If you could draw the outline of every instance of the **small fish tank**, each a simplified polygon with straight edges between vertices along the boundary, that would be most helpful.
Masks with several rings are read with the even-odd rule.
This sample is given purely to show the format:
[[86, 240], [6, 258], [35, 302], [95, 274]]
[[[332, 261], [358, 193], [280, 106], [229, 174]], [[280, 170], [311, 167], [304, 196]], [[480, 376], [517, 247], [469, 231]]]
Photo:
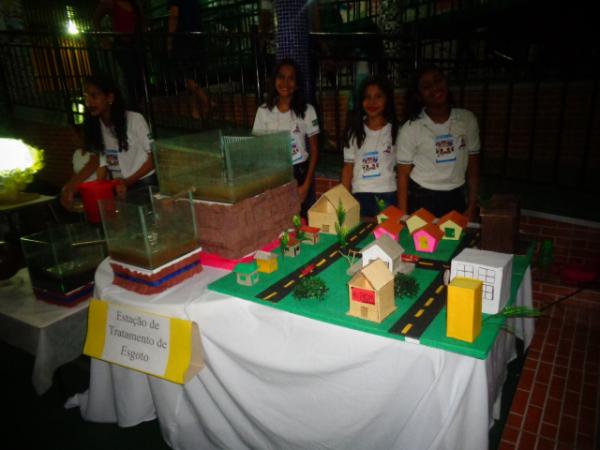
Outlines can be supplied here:
[[200, 247], [195, 221], [192, 193], [185, 192], [176, 196], [166, 196], [159, 193], [157, 187], [149, 187], [128, 194], [125, 200], [112, 199], [100, 200], [99, 205], [109, 256], [116, 261], [149, 270], [156, 269]]
[[33, 288], [59, 294], [67, 294], [94, 281], [95, 272], [98, 266], [106, 256], [105, 245], [102, 235], [101, 230], [86, 223], [78, 223], [55, 227], [20, 238], [22, 248]]
[[212, 131], [175, 137], [156, 141], [154, 154], [159, 183], [162, 192], [168, 195], [175, 195], [181, 192], [192, 191], [195, 199], [225, 203], [235, 203], [291, 181], [293, 177], [291, 154], [291, 140], [288, 132], [278, 132], [254, 134], [246, 131], [226, 130]]

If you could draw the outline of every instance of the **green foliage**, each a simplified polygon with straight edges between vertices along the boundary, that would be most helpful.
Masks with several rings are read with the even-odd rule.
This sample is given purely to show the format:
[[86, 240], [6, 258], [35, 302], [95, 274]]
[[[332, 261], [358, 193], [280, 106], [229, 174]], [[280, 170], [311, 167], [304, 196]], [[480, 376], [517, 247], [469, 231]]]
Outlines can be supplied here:
[[302, 278], [295, 288], [293, 292], [293, 296], [298, 300], [305, 299], [312, 299], [316, 300], [323, 301], [329, 289], [321, 278], [317, 277], [309, 277], [311, 276]]
[[349, 231], [344, 225], [345, 220], [346, 216], [346, 211], [342, 203], [341, 198], [338, 205], [336, 209], [337, 221], [335, 225], [336, 232], [340, 246], [343, 247], [347, 246], [347, 238]]
[[539, 317], [542, 315], [541, 311], [535, 308], [522, 307], [518, 306], [506, 306], [499, 314], [507, 318], [516, 317]]
[[340, 198], [338, 206], [336, 209], [337, 220], [341, 228], [342, 227], [343, 227], [345, 221], [346, 215], [346, 211], [342, 203], [341, 199]]
[[281, 253], [282, 257], [285, 257], [284, 252], [289, 242], [289, 235], [287, 231], [285, 231], [280, 235], [279, 242], [279, 246]]
[[296, 238], [297, 240], [301, 242], [305, 240], [307, 240], [306, 234], [302, 231], [300, 230], [301, 226], [302, 225], [300, 216], [296, 215], [294, 215], [292, 219], [292, 222], [295, 230]]
[[377, 206], [380, 213], [384, 210], [385, 210], [387, 206], [385, 201], [377, 196], [375, 197]]
[[411, 276], [401, 273], [395, 274], [394, 283], [395, 297], [415, 297], [419, 290], [419, 285], [415, 278]]

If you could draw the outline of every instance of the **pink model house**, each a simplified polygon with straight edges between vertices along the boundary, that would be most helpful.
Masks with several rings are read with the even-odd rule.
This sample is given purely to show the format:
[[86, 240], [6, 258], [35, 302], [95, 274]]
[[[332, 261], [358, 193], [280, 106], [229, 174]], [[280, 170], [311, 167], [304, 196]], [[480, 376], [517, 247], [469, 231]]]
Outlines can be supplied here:
[[443, 238], [444, 234], [436, 225], [432, 224], [428, 224], [418, 229], [418, 230], [413, 233], [413, 239], [416, 250], [420, 252], [432, 253], [436, 250], [440, 240]]
[[378, 225], [373, 231], [375, 239], [379, 239], [381, 236], [386, 235], [398, 243], [399, 239], [400, 233], [404, 226], [402, 223], [389, 220], [387, 220]]

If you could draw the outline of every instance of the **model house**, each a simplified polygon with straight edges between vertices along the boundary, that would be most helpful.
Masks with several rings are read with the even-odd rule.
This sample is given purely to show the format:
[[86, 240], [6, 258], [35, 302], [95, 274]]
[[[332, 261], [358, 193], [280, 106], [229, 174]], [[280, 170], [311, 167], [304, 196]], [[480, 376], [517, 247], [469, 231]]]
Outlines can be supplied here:
[[336, 234], [335, 224], [337, 223], [337, 210], [340, 205], [343, 207], [346, 213], [344, 225], [349, 231], [360, 223], [360, 206], [358, 202], [343, 185], [339, 184], [322, 195], [308, 211], [308, 220], [309, 226], [319, 228], [321, 232], [331, 234]]
[[443, 233], [436, 225], [429, 223], [415, 231], [412, 235], [414, 243], [415, 249], [420, 252], [432, 253], [436, 250], [439, 243], [443, 237]]
[[277, 255], [273, 253], [259, 250], [255, 254], [255, 259], [258, 267], [258, 271], [264, 273], [272, 273], [278, 269], [278, 262]]
[[349, 308], [348, 315], [367, 320], [379, 323], [395, 310], [394, 280], [394, 276], [383, 261], [377, 259], [356, 273], [348, 283], [349, 293]]
[[319, 228], [305, 225], [300, 227], [300, 231], [304, 233], [305, 238], [302, 242], [312, 245], [316, 245], [319, 241]]
[[447, 329], [446, 336], [468, 342], [474, 342], [480, 334], [482, 325], [482, 289], [483, 283], [479, 280], [469, 278], [455, 277], [448, 286], [447, 295]]
[[508, 301], [510, 294], [510, 290], [512, 275], [512, 271], [513, 255], [469, 248], [467, 248], [453, 259], [451, 265], [451, 272], [450, 276], [452, 281], [455, 277], [463, 277], [477, 279], [483, 282], [482, 305], [483, 313], [490, 314], [495, 314], [502, 310]]
[[249, 263], [240, 263], [236, 265], [233, 271], [236, 273], [236, 280], [238, 284], [246, 286], [252, 286], [258, 283], [259, 279], [258, 266], [256, 262], [257, 261], [253, 261]]
[[404, 216], [404, 212], [397, 207], [392, 205], [390, 205], [382, 211], [376, 216], [379, 224], [383, 223], [387, 221], [391, 221], [396, 223], [400, 223], [403, 216]]
[[397, 242], [399, 241], [401, 232], [404, 227], [403, 223], [391, 220], [387, 220], [375, 227], [373, 233], [376, 239], [378, 239], [383, 236], [387, 236]]
[[283, 252], [284, 256], [293, 257], [297, 256], [300, 252], [300, 243], [295, 237], [291, 236], [290, 237], [286, 245], [283, 250]]
[[362, 266], [365, 267], [375, 260], [382, 260], [393, 274], [397, 271], [401, 262], [401, 257], [405, 250], [395, 241], [385, 234], [378, 239], [371, 243], [362, 250]]
[[440, 218], [437, 224], [440, 229], [443, 233], [443, 239], [448, 240], [459, 240], [463, 232], [466, 228], [468, 224], [468, 218], [461, 214], [456, 211], [451, 211], [445, 215]]
[[432, 224], [435, 219], [435, 216], [427, 210], [423, 208], [421, 208], [414, 212], [406, 221], [406, 225], [408, 230], [411, 235], [417, 230], [428, 224]]

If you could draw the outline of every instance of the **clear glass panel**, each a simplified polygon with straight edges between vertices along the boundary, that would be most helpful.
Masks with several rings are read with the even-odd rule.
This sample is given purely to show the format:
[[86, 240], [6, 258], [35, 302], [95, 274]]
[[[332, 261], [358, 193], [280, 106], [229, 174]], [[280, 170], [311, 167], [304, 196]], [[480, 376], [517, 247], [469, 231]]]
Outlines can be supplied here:
[[286, 183], [293, 179], [291, 156], [291, 139], [288, 132], [281, 132], [262, 134], [252, 134], [246, 131], [216, 131], [181, 136], [156, 142], [155, 158], [161, 192], [171, 196], [191, 190], [196, 199], [230, 203], [234, 203]]
[[67, 294], [71, 291], [87, 284], [94, 280], [94, 275], [97, 267], [106, 255], [104, 243], [100, 229], [85, 223], [71, 224], [53, 228], [27, 236], [21, 238], [21, 243], [33, 287], [59, 293]]
[[190, 193], [184, 193], [176, 198], [162, 196], [156, 193], [156, 188], [150, 188], [127, 195], [127, 201], [109, 200], [100, 200], [99, 206], [108, 247], [108, 253], [114, 260], [151, 270], [157, 268], [199, 247], [199, 240], [197, 235], [192, 197]]

